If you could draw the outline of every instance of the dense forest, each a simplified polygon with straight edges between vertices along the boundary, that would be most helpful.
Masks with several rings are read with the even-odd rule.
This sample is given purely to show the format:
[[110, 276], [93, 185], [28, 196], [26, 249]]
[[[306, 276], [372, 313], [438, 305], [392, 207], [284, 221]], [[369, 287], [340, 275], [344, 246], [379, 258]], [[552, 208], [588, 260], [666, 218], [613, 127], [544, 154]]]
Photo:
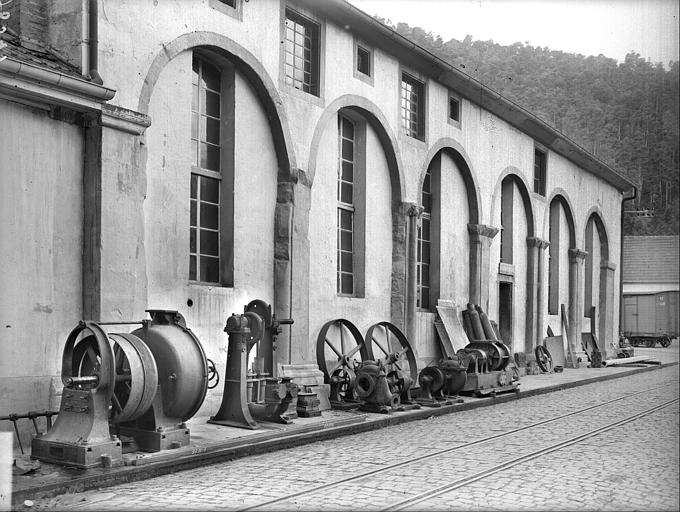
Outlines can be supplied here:
[[464, 41], [452, 40], [444, 42], [441, 37], [404, 23], [393, 25], [388, 21], [378, 18], [401, 34], [528, 110], [633, 181], [638, 186], [638, 198], [625, 203], [624, 233], [628, 235], [656, 235], [679, 234], [679, 161], [679, 62], [651, 64], [632, 51], [622, 63], [604, 56], [585, 56], [517, 43], [505, 47], [491, 41], [475, 41], [468, 35]]

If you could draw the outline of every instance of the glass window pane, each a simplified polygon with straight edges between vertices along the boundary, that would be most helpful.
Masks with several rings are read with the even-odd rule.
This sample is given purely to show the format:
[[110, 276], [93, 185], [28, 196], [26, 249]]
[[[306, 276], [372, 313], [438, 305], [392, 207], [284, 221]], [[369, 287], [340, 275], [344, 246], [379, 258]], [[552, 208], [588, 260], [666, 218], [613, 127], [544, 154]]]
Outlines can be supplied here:
[[201, 61], [202, 67], [202, 71], [203, 85], [208, 88], [216, 91], [220, 91], [220, 83], [221, 79], [219, 70], [211, 65], [206, 63], [205, 61]]
[[353, 169], [354, 167], [352, 163], [343, 161], [342, 164], [342, 177], [341, 175], [342, 180], [349, 182], [353, 182]]
[[343, 139], [342, 142], [342, 159], [353, 161], [354, 157], [354, 146], [353, 142], [349, 140]]
[[205, 141], [218, 145], [220, 144], [220, 121], [210, 118], [204, 118], [205, 124]]
[[217, 180], [205, 177], [201, 177], [201, 200], [204, 201], [210, 202], [215, 204], [219, 204], [219, 180]]
[[422, 238], [426, 240], [430, 240], [430, 219], [426, 218], [422, 218]]
[[191, 141], [192, 161], [192, 165], [197, 166], [197, 168], [199, 164], [198, 157], [198, 144], [197, 140], [193, 140]]
[[429, 263], [430, 261], [430, 243], [428, 242], [423, 242], [422, 245], [421, 261], [425, 263]]
[[348, 119], [344, 117], [342, 117], [342, 135], [346, 138], [350, 139], [354, 139], [354, 128], [352, 122]]
[[340, 234], [340, 245], [341, 249], [348, 251], [352, 251], [352, 232], [342, 231]]
[[352, 213], [346, 210], [339, 209], [340, 219], [340, 228], [347, 230], [352, 230]]
[[198, 180], [199, 179], [198, 175], [192, 173], [191, 178], [191, 195], [190, 197], [194, 199], [197, 198]]
[[353, 272], [352, 257], [352, 253], [350, 252], [342, 252], [341, 255], [341, 267], [343, 271], [348, 272]]
[[429, 194], [423, 194], [422, 197], [422, 204], [424, 208], [424, 212], [431, 213], [432, 209], [432, 196]]
[[200, 254], [203, 255], [219, 256], [219, 239], [218, 232], [214, 231], [200, 230]]
[[196, 256], [190, 256], [190, 260], [189, 277], [190, 280], [195, 280], [197, 279], [196, 266]]
[[341, 293], [346, 294], [353, 294], [353, 278], [351, 274], [341, 274]]
[[205, 99], [205, 109], [204, 113], [213, 117], [220, 118], [220, 95], [213, 92], [207, 91]]
[[219, 259], [215, 258], [206, 257], [202, 256], [200, 259], [201, 269], [201, 281], [217, 283], [219, 282]]
[[197, 226], [197, 203], [195, 200], [191, 200], [190, 203], [190, 225], [193, 226]]
[[199, 227], [213, 229], [218, 229], [219, 223], [219, 210], [218, 206], [208, 203], [201, 203], [201, 226]]
[[194, 139], [198, 139], [199, 135], [198, 130], [198, 114], [196, 113], [192, 113], [191, 120], [191, 138]]
[[194, 253], [194, 255], [197, 251], [197, 242], [196, 231], [198, 231], [194, 228], [190, 228], [190, 253]]
[[198, 112], [199, 108], [199, 90], [197, 85], [193, 86], [192, 87], [192, 111], [194, 112]]
[[424, 308], [425, 309], [429, 309], [430, 307], [429, 292], [429, 288], [423, 288], [422, 290], [422, 294], [420, 307]]
[[426, 286], [429, 286], [430, 281], [429, 270], [429, 265], [423, 265], [422, 268], [422, 284]]
[[198, 58], [194, 56], [192, 60], [192, 84], [198, 84], [199, 61], [199, 59]]
[[341, 199], [340, 197], [341, 202], [348, 204], [352, 204], [353, 200], [353, 187], [351, 184], [342, 182], [341, 187]]
[[217, 146], [211, 145], [204, 143], [200, 143], [200, 166], [202, 168], [219, 172], [220, 170], [220, 148]]

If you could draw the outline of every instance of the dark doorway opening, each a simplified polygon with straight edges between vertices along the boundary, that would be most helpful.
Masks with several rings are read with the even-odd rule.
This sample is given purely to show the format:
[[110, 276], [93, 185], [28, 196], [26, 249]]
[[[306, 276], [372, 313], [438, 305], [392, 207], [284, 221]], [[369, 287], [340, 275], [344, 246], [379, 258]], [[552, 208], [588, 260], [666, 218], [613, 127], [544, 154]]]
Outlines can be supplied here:
[[502, 341], [512, 349], [513, 345], [512, 335], [513, 327], [513, 282], [499, 282], [499, 306], [498, 317], [499, 331]]

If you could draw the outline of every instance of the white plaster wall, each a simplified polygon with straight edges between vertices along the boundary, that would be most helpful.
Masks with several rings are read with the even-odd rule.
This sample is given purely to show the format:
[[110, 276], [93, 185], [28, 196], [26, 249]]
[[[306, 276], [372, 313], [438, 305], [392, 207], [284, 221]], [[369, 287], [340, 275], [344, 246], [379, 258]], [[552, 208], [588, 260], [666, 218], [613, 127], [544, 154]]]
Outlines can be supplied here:
[[[207, 356], [215, 362], [219, 372], [223, 373], [226, 364], [227, 336], [223, 331], [227, 317], [234, 313], [242, 313], [245, 305], [256, 297], [271, 304], [273, 297], [274, 210], [276, 201], [276, 184], [277, 164], [267, 118], [255, 94], [243, 77], [236, 73], [235, 112], [235, 180], [234, 206], [236, 214], [234, 233], [234, 288], [190, 283], [188, 274], [190, 183], [191, 163], [190, 156], [191, 70], [192, 54], [187, 50], [173, 59], [162, 73], [151, 101], [150, 112], [154, 122], [146, 134], [148, 153], [147, 171], [148, 175], [147, 196], [144, 207], [147, 248], [148, 300], [150, 308], [178, 309], [185, 317], [188, 325], [200, 340]], [[210, 393], [199, 415], [213, 413], [219, 405], [220, 386]]]
[[[0, 159], [0, 259], [3, 263], [0, 285], [3, 292], [0, 296], [0, 411], [21, 413], [48, 408], [51, 377], [60, 373], [62, 352], [67, 336], [81, 318], [82, 312], [81, 260], [82, 248], [82, 213], [83, 145], [82, 130], [79, 126], [49, 119], [48, 113], [0, 99], [0, 118], [3, 126]], [[0, 429], [12, 429], [11, 422], [1, 422]]]
[[[517, 182], [513, 180], [512, 189], [513, 198], [512, 217], [513, 247], [512, 268], [513, 276], [512, 291], [513, 303], [512, 340], [502, 340], [511, 346], [513, 352], [523, 352], [527, 346], [531, 345], [530, 340], [526, 340], [527, 268], [528, 249], [527, 242], [530, 228], [528, 224], [526, 208]], [[490, 250], [490, 269], [491, 277], [490, 282], [488, 314], [489, 318], [498, 322], [500, 305], [498, 294], [500, 283], [499, 273], [501, 238], [501, 231], [492, 240]], [[502, 179], [498, 179], [494, 192], [494, 199], [491, 209], [491, 224], [495, 226], [501, 226]], [[518, 169], [511, 168], [514, 175]]]
[[441, 226], [440, 237], [441, 245], [440, 260], [441, 264], [440, 293], [441, 298], [455, 301], [459, 305], [463, 307], [469, 302], [469, 239], [467, 226], [470, 221], [467, 192], [460, 169], [449, 155], [445, 153], [441, 155]]
[[[163, 51], [163, 47], [181, 35], [199, 31], [211, 31], [223, 35], [244, 48], [260, 63], [279, 91], [292, 141], [291, 150], [300, 169], [306, 170], [316, 123], [325, 107], [341, 96], [352, 94], [361, 96], [373, 104], [387, 122], [385, 130], [397, 140], [396, 152], [403, 181], [403, 201], [419, 202], [421, 172], [427, 166], [428, 152], [436, 142], [446, 137], [458, 144], [469, 163], [480, 198], [480, 223], [496, 226], [494, 188], [502, 172], [510, 166], [530, 184], [532, 179], [534, 141], [530, 137], [467, 100], [462, 101], [462, 127], [456, 128], [446, 121], [448, 90], [432, 80], [427, 80], [426, 94], [427, 120], [425, 141], [418, 141], [401, 134], [399, 120], [399, 96], [400, 62], [380, 49], [374, 49], [374, 86], [353, 77], [352, 67], [354, 47], [354, 36], [342, 27], [321, 19], [324, 44], [322, 90], [319, 99], [285, 86], [280, 77], [280, 27], [281, 5], [275, 0], [243, 3], [243, 22], [210, 8], [208, 0], [185, 3], [178, 0], [154, 3], [129, 0], [102, 4], [100, 30], [100, 70], [108, 85], [119, 90], [112, 103], [136, 109], [144, 80], [155, 57]], [[602, 211], [608, 231], [611, 261], [618, 262], [620, 194], [602, 180], [583, 171], [560, 155], [549, 151], [547, 197], [559, 188], [571, 202], [576, 223], [577, 247], [583, 248], [582, 239], [585, 212], [596, 205]], [[454, 285], [442, 280], [442, 290], [463, 301], [467, 300], [467, 255], [458, 257], [465, 249], [457, 241], [467, 239], [466, 227], [460, 221], [442, 238], [455, 240], [456, 261], [465, 263], [456, 267]], [[537, 230], [536, 236], [547, 240], [547, 199], [531, 192]], [[496, 282], [490, 279], [490, 310], [496, 310]], [[568, 259], [565, 255], [561, 280], [567, 292]], [[547, 308], [547, 251], [545, 251], [544, 301]], [[311, 324], [309, 344], [314, 344], [318, 330]], [[525, 291], [524, 286], [518, 286], [514, 292], [518, 300]], [[391, 241], [387, 237], [381, 251], [389, 252]], [[618, 293], [615, 293], [614, 315], [618, 318]], [[492, 246], [491, 265], [497, 268], [496, 257]], [[340, 317], [341, 309], [332, 311], [331, 317]], [[315, 237], [311, 232], [310, 240], [313, 253]], [[313, 208], [312, 222], [317, 223]], [[516, 261], [526, 261], [517, 254]], [[317, 173], [324, 166], [319, 162]], [[618, 283], [618, 268], [614, 280]]]
[[310, 245], [310, 276], [309, 299], [310, 306], [309, 319], [311, 360], [315, 361], [315, 350], [316, 340], [323, 324], [332, 319], [343, 318], [350, 320], [364, 335], [369, 327], [377, 322], [390, 320], [390, 296], [392, 259], [390, 189], [389, 173], [382, 148], [374, 131], [367, 124], [366, 151], [366, 241], [365, 266], [365, 298], [338, 296], [336, 289], [336, 231], [338, 143], [337, 117], [328, 123], [323, 133], [315, 177], [311, 192], [310, 225], [309, 237]]

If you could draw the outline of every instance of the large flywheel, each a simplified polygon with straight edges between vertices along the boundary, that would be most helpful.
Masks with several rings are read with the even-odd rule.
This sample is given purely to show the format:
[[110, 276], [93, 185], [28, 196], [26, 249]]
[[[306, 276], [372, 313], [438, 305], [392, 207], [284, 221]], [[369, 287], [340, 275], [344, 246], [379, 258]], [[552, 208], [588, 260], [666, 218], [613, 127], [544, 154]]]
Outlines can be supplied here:
[[318, 336], [316, 350], [319, 369], [324, 373], [325, 382], [331, 384], [331, 401], [345, 401], [353, 399], [353, 390], [356, 378], [354, 370], [357, 363], [369, 359], [369, 352], [358, 328], [351, 321], [344, 319], [335, 319], [323, 325]]
[[375, 324], [370, 327], [366, 334], [366, 343], [369, 355], [369, 359], [381, 360], [389, 372], [395, 370], [408, 375], [413, 383], [417, 382], [417, 377], [418, 373], [415, 355], [407, 339], [397, 326], [389, 322], [384, 321]]

